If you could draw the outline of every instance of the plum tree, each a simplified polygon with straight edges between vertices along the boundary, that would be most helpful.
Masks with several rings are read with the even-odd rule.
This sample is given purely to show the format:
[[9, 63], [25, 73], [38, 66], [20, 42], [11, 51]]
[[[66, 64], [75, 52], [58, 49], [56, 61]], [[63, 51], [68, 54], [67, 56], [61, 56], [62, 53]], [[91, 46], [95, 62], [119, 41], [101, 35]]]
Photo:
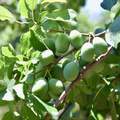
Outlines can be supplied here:
[[85, 42], [81, 48], [81, 56], [83, 60], [87, 62], [91, 62], [93, 60], [94, 54], [94, 47], [93, 46], [90, 42], [86, 42], [86, 44]]
[[41, 96], [45, 95], [48, 90], [48, 84], [47, 80], [43, 77], [41, 77], [37, 79], [34, 83], [32, 89], [32, 93], [37, 96]]
[[93, 45], [95, 50], [95, 53], [99, 55], [102, 54], [106, 53], [108, 49], [108, 46], [104, 39], [99, 37], [94, 37], [93, 41]]
[[58, 53], [63, 53], [67, 52], [67, 51], [69, 47], [70, 42], [69, 41], [69, 36], [66, 34], [62, 33], [59, 35], [58, 36], [56, 39], [55, 44], [56, 51], [60, 52]]
[[82, 36], [80, 32], [76, 30], [73, 30], [71, 31], [69, 37], [70, 35], [70, 41], [71, 45], [75, 48], [80, 48], [82, 46], [83, 42]]
[[54, 58], [54, 53], [50, 50], [46, 50], [42, 52], [40, 56], [40, 61], [43, 66], [47, 66], [49, 64], [53, 62]]
[[63, 72], [64, 76], [67, 81], [72, 81], [76, 79], [78, 75], [79, 71], [79, 68], [76, 62], [70, 62], [64, 67]]

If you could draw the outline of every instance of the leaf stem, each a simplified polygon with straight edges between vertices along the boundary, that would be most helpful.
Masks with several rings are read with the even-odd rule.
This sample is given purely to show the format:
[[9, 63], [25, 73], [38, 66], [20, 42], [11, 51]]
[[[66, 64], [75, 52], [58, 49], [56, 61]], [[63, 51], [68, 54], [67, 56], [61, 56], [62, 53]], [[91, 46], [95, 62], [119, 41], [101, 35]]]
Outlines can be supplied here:
[[30, 24], [27, 22], [21, 22], [14, 19], [15, 22], [19, 24]]

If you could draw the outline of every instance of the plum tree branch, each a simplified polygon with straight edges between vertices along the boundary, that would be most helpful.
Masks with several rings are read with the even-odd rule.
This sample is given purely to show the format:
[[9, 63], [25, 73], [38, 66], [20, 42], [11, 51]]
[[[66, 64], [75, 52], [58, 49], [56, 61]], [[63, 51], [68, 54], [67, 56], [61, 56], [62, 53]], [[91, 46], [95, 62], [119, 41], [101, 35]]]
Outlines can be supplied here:
[[[60, 98], [56, 99], [56, 101], [54, 105], [52, 105], [56, 108], [61, 102], [70, 92], [76, 85], [88, 72], [90, 70], [97, 64], [101, 61], [106, 58], [113, 48], [113, 46], [111, 46], [107, 49], [109, 50], [104, 54], [101, 55], [97, 58], [91, 63], [84, 67], [81, 71], [78, 76], [65, 90], [66, 91], [62, 91], [64, 92], [58, 97]], [[49, 120], [51, 116], [48, 114], [46, 114], [45, 119], [45, 120]]]
[[[67, 33], [69, 34], [71, 32], [67, 30], [60, 30], [50, 29], [50, 32], [54, 32]], [[95, 37], [99, 37], [105, 35], [106, 33], [106, 31], [103, 31], [103, 32], [96, 34], [95, 33]], [[86, 36], [89, 37], [91, 35], [88, 33], [81, 33], [82, 36]]]
[[61, 56], [55, 61], [42, 69], [34, 73], [33, 76], [34, 76], [40, 72], [46, 70], [44, 69], [48, 69], [52, 66], [57, 63], [63, 58], [72, 53], [78, 50], [79, 49], [73, 48], [72, 50]]
[[[53, 65], [57, 63], [63, 58], [72, 53], [78, 50], [78, 49], [75, 48], [73, 49], [62, 56], [61, 56], [55, 61], [42, 69], [34, 73], [33, 76], [34, 76], [39, 73], [47, 69], [48, 69]], [[106, 31], [103, 31], [103, 32], [96, 34], [95, 37], [99, 37], [105, 35]], [[83, 36], [88, 36], [88, 38], [90, 34], [88, 33], [82, 33]], [[51, 29], [51, 31], [61, 32], [65, 32], [64, 31], [56, 30]]]

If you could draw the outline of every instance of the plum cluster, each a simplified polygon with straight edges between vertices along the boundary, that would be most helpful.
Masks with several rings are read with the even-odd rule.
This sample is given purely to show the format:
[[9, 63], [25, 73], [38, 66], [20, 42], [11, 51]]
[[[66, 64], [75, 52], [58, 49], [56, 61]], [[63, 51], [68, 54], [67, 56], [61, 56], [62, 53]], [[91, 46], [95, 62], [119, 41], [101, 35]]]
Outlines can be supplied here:
[[[47, 102], [51, 100], [52, 99], [50, 98], [55, 99], [65, 90], [65, 85], [63, 84], [67, 81], [71, 82], [75, 80], [76, 79], [78, 75], [80, 70], [86, 65], [94, 60], [94, 56], [96, 55], [97, 56], [106, 53], [108, 48], [107, 44], [104, 39], [103, 39], [99, 37], [94, 37], [92, 41], [93, 42], [83, 42], [83, 39], [81, 33], [76, 30], [72, 30], [69, 35], [68, 37], [68, 35], [64, 33], [60, 33], [57, 37], [55, 41], [54, 41], [50, 38], [45, 38], [43, 41], [47, 49], [43, 51], [40, 55], [40, 59], [35, 69], [35, 72], [42, 70], [42, 69], [55, 61], [58, 54], [63, 54], [67, 52], [68, 52], [70, 46], [79, 50], [80, 50], [80, 55], [79, 62], [76, 60], [73, 61], [73, 60], [66, 58], [62, 59], [60, 63], [59, 61], [58, 63], [53, 65], [49, 68], [42, 71], [35, 75], [36, 80], [35, 81], [33, 84], [32, 89], [32, 93], [37, 96], [41, 98], [40, 99]], [[93, 68], [96, 72], [99, 72], [103, 70], [104, 68], [104, 63], [102, 61]]]

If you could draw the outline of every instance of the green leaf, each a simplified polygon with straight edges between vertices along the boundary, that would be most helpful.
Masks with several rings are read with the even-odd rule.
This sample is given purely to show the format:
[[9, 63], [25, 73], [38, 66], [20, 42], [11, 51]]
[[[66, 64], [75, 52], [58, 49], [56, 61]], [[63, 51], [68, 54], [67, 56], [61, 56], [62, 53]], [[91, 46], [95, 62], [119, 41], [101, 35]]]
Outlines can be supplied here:
[[102, 0], [104, 1], [100, 4], [102, 8], [110, 11], [112, 7], [116, 4], [118, 0]]
[[34, 9], [36, 5], [38, 0], [26, 0], [27, 3], [29, 8], [32, 10]]
[[38, 120], [38, 118], [34, 112], [33, 112], [31, 108], [30, 108], [23, 102], [22, 101], [21, 108], [21, 112], [20, 113], [23, 119], [24, 120]]
[[10, 13], [12, 12], [10, 12], [6, 9], [4, 7], [0, 6], [0, 20], [4, 21], [5, 20], [13, 20], [13, 15]]
[[7, 86], [8, 87], [0, 91], [0, 99], [2, 100], [9, 101], [13, 101], [14, 100], [13, 87], [15, 83], [15, 80], [13, 79], [11, 80], [10, 80]]
[[58, 2], [67, 3], [67, 1], [65, 0], [45, 0], [40, 4], [47, 3], [51, 3]]
[[11, 57], [15, 57], [15, 51], [14, 53], [13, 49], [10, 49], [12, 48], [8, 45], [10, 44], [3, 46], [2, 49], [2, 53], [4, 56]]
[[19, 10], [22, 16], [27, 17], [25, 18], [30, 18], [30, 12], [26, 3], [25, 0], [20, 0], [19, 3]]
[[107, 43], [116, 48], [117, 48], [117, 46], [120, 41], [120, 16], [118, 17], [117, 17], [109, 27], [105, 36], [106, 38]]
[[52, 114], [53, 119], [57, 119], [59, 114], [59, 113], [56, 108], [53, 107], [47, 104], [42, 101], [37, 97], [33, 95], [30, 95], [30, 99], [33, 104], [35, 107], [37, 109], [41, 111], [47, 111], [51, 116]]
[[76, 23], [76, 12], [74, 10], [70, 9], [62, 9], [58, 10], [55, 10], [45, 16], [47, 16], [47, 18], [54, 20], [65, 22], [69, 22]]
[[34, 30], [30, 29], [30, 33], [31, 35], [30, 40], [31, 44], [35, 51], [36, 50], [42, 51], [46, 49], [46, 48], [41, 38], [40, 37]]
[[24, 55], [25, 54], [27, 53], [29, 49], [31, 44], [30, 41], [30, 32], [26, 32], [28, 33], [24, 33], [21, 37], [20, 39], [21, 47], [21, 51]]
[[8, 106], [8, 101], [4, 101], [0, 99], [0, 107]]
[[[6, 112], [3, 117], [2, 120], [13, 120], [13, 118], [11, 112]], [[18, 120], [20, 116], [16, 111], [14, 114], [14, 117], [15, 115], [14, 120]]]
[[48, 20], [50, 19], [46, 20], [43, 24], [43, 28], [45, 31], [49, 31], [50, 29], [54, 29], [59, 30], [60, 28], [59, 24], [56, 22], [52, 20]]
[[15, 91], [18, 97], [22, 99], [25, 99], [27, 94], [26, 89], [26, 88], [25, 84], [18, 84], [13, 87], [13, 88]]

